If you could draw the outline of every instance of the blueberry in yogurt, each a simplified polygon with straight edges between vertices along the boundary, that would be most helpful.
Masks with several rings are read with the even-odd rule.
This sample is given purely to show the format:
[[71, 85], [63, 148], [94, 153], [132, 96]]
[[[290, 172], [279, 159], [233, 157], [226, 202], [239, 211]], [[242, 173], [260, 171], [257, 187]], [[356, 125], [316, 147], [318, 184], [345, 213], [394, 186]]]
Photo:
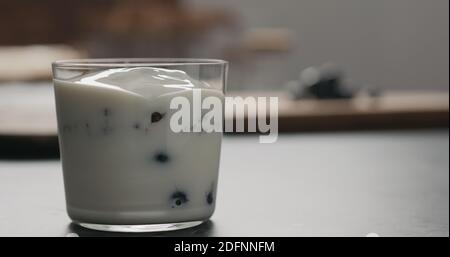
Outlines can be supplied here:
[[159, 112], [153, 112], [151, 115], [151, 122], [154, 123], [159, 122], [164, 116], [164, 114], [162, 114]]
[[172, 208], [178, 207], [188, 202], [187, 194], [181, 191], [175, 191], [171, 196]]
[[206, 201], [208, 205], [211, 205], [213, 203], [214, 199], [213, 193], [212, 190], [208, 192], [206, 196]]
[[159, 152], [155, 154], [154, 159], [156, 161], [160, 163], [166, 163], [171, 160], [170, 159], [170, 158], [166, 153], [162, 152]]

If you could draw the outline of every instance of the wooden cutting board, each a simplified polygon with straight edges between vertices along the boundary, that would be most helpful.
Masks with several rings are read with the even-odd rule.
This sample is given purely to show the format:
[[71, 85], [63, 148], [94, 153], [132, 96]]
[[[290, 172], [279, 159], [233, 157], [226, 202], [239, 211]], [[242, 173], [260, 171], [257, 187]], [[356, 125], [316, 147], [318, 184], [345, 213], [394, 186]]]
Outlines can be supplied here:
[[[316, 100], [312, 99], [292, 100], [286, 93], [278, 91], [271, 92], [231, 92], [229, 95], [246, 97], [250, 95], [264, 96], [268, 97], [273, 96], [279, 96], [279, 132], [317, 131], [355, 130], [368, 129], [380, 129], [448, 127], [449, 103], [449, 96], [448, 92], [425, 91], [409, 91], [387, 92], [379, 97], [359, 96], [352, 99], [336, 100]], [[231, 108], [226, 108], [226, 113], [225, 117], [228, 119], [247, 119], [249, 115], [233, 115]]]

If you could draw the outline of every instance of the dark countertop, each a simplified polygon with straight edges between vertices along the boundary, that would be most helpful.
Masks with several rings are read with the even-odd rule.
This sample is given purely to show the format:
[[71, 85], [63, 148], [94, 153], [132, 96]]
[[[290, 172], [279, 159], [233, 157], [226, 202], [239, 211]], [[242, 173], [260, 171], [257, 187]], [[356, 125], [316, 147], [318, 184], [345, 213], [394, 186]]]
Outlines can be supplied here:
[[[449, 130], [434, 130], [320, 133], [281, 135], [275, 144], [259, 144], [256, 136], [228, 136], [224, 138], [221, 163], [217, 209], [211, 221], [198, 227], [175, 232], [161, 233], [151, 235], [204, 236], [365, 236], [370, 233], [376, 233], [381, 236], [449, 236]], [[66, 215], [60, 162], [56, 160], [35, 160], [25, 161], [0, 159], [0, 236], [65, 236], [70, 233], [81, 235], [128, 235], [90, 231], [73, 225]]]

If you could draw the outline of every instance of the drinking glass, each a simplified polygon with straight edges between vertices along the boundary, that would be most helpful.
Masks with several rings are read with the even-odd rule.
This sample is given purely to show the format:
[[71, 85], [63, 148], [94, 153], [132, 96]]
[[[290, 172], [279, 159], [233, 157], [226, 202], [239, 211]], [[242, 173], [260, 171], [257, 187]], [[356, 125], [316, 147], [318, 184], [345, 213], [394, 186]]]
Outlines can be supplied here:
[[[60, 150], [68, 216], [77, 224], [90, 229], [124, 232], [141, 232], [175, 230], [199, 225], [210, 218], [215, 209], [222, 131], [209, 132], [194, 129], [201, 125], [201, 120], [193, 118], [195, 102], [210, 97], [219, 99], [222, 107], [226, 84], [227, 62], [222, 60], [204, 59], [91, 59], [56, 61], [52, 65]], [[175, 132], [173, 127], [172, 116], [180, 110], [171, 107], [172, 101], [178, 97], [184, 98], [189, 105], [189, 112], [192, 116], [186, 130]], [[200, 109], [200, 119], [204, 117], [206, 110]], [[194, 92], [201, 93], [197, 99]]]

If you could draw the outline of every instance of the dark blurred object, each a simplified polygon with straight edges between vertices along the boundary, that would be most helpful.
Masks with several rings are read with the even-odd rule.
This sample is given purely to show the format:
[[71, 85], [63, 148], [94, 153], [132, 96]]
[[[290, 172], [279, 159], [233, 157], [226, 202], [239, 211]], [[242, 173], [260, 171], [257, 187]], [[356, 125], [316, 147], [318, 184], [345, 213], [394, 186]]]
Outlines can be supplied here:
[[358, 93], [360, 93], [365, 90], [368, 95], [373, 96], [379, 95], [379, 92], [373, 88], [364, 88], [360, 86], [352, 90], [350, 89], [351, 85], [348, 85], [348, 82], [344, 82], [344, 76], [342, 70], [336, 65], [332, 63], [326, 63], [319, 67], [308, 67], [301, 72], [298, 81], [290, 81], [287, 86], [289, 91], [294, 99], [306, 99], [310, 98], [321, 99], [348, 99], [353, 97]]

